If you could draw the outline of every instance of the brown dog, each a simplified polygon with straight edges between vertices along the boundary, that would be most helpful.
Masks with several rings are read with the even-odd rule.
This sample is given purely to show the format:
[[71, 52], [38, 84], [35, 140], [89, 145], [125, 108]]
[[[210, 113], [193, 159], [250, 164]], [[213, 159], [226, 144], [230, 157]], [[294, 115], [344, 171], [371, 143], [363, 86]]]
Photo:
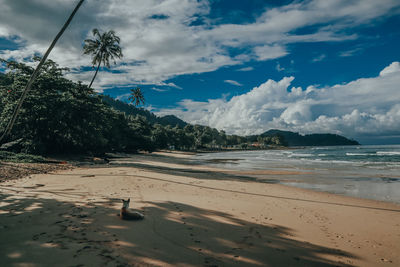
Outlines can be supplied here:
[[122, 198], [123, 205], [120, 212], [120, 218], [124, 220], [140, 220], [144, 219], [144, 215], [141, 213], [137, 211], [129, 211], [129, 209], [130, 199], [126, 200], [123, 200]]

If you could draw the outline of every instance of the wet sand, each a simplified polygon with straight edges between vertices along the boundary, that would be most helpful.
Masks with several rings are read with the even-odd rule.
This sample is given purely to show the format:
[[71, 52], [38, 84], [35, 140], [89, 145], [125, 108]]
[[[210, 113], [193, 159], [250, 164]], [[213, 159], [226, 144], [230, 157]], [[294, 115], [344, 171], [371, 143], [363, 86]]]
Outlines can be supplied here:
[[[400, 266], [400, 205], [299, 189], [274, 183], [277, 176], [297, 175], [294, 173], [269, 173], [273, 179], [268, 183], [268, 170], [262, 171], [263, 183], [257, 182], [256, 174], [197, 165], [187, 159], [190, 155], [179, 153], [155, 153], [116, 158], [107, 165], [89, 166], [47, 174], [36, 174], [26, 178], [0, 183], [0, 261], [3, 266]], [[141, 221], [123, 221], [118, 216], [122, 198], [131, 198], [131, 207], [145, 214], [145, 219]]]

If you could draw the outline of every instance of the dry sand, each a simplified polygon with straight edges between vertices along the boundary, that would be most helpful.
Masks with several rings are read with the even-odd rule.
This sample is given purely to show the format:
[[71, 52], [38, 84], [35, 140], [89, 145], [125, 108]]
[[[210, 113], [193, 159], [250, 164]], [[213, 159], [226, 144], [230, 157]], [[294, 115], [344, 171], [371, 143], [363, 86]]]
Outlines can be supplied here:
[[[294, 188], [272, 183], [261, 183], [246, 174], [191, 164], [184, 154], [158, 153], [115, 159], [108, 165], [85, 167], [48, 174], [36, 174], [26, 178], [0, 183], [0, 266], [400, 266], [400, 205], [346, 197]], [[130, 198], [134, 209], [142, 211], [145, 215], [144, 221], [122, 221], [117, 215], [121, 206], [120, 198]], [[274, 177], [297, 174], [270, 172]], [[268, 177], [268, 171], [262, 171], [263, 177]]]

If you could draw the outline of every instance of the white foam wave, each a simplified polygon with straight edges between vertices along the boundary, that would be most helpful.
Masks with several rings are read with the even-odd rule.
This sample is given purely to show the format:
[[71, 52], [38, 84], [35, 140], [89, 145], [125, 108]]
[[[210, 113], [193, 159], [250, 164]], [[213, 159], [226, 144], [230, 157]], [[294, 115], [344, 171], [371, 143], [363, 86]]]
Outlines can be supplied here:
[[300, 153], [294, 153], [288, 156], [291, 157], [310, 157], [314, 156], [312, 154]]
[[375, 154], [360, 153], [346, 153], [347, 156], [362, 156], [373, 155]]
[[396, 156], [400, 155], [400, 151], [377, 151], [376, 154], [379, 155], [395, 156]]

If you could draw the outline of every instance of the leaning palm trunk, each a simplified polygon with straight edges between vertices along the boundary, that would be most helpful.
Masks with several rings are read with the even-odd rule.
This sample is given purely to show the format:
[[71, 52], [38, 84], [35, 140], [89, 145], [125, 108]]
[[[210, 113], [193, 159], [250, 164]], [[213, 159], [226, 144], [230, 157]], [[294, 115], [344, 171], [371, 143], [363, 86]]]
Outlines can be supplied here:
[[88, 88], [90, 89], [96, 77], [100, 67], [101, 63], [101, 61], [99, 61], [99, 62], [94, 75]]
[[80, 0], [64, 25], [51, 44], [38, 65], [33, 73], [30, 78], [30, 79], [24, 89], [17, 105], [15, 108], [11, 118], [4, 132], [0, 138], [0, 143], [1, 145], [4, 138], [10, 133], [13, 127], [22, 105], [27, 95], [27, 94], [30, 90], [33, 83], [37, 77], [43, 64], [44, 64], [48, 56], [56, 44], [58, 40], [62, 35], [72, 20], [74, 16], [84, 1], [85, 0]]
[[[96, 72], [95, 72], [93, 77], [92, 80], [89, 85], [89, 89], [91, 88], [94, 81], [94, 79], [96, 79], [97, 74], [99, 71], [101, 63], [101, 61], [99, 61], [99, 64], [97, 64]], [[100, 54], [100, 58], [102, 57]]]

